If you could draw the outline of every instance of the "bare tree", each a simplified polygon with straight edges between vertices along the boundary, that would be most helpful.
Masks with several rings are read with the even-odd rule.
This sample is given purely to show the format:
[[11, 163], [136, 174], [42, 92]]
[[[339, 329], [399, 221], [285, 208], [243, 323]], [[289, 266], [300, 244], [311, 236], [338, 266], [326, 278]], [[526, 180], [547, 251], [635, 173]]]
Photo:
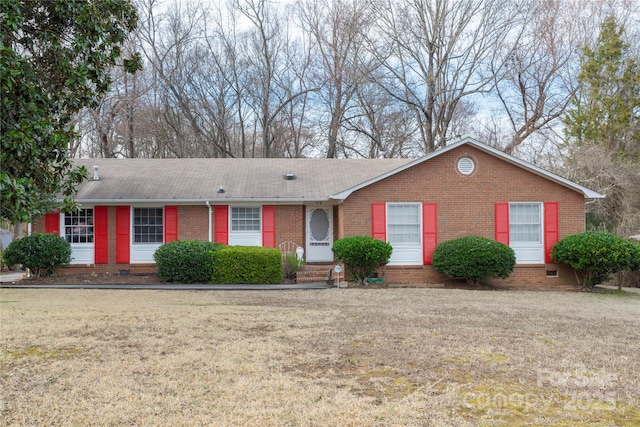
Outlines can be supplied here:
[[257, 118], [257, 128], [261, 133], [262, 156], [267, 157], [282, 155], [282, 150], [278, 150], [275, 129], [277, 120], [281, 117], [283, 110], [298, 98], [318, 89], [315, 88], [301, 88], [295, 92], [289, 91], [293, 86], [290, 77], [296, 73], [290, 74], [291, 56], [286, 56], [293, 48], [287, 26], [286, 16], [282, 18], [283, 10], [278, 10], [266, 0], [235, 0], [234, 6], [249, 22], [251, 27], [246, 34], [246, 42], [244, 46], [247, 57], [250, 79], [247, 101], [251, 103]]
[[313, 41], [312, 49], [314, 62], [314, 79], [321, 88], [318, 99], [323, 112], [328, 116], [326, 157], [332, 158], [337, 156], [338, 135], [343, 125], [345, 115], [359, 86], [368, 74], [370, 65], [365, 58], [364, 41], [373, 23], [369, 2], [362, 0], [308, 0], [298, 3], [297, 11], [301, 27]]
[[[144, 134], [135, 128], [138, 121], [136, 117], [138, 108], [144, 108], [144, 102], [142, 98], [149, 88], [146, 81], [145, 70], [139, 70], [133, 74], [126, 72], [122, 64], [118, 64], [111, 71], [113, 82], [111, 90], [100, 99], [98, 105], [92, 108], [87, 108], [78, 115], [77, 121], [81, 136], [77, 143], [71, 148], [71, 153], [76, 156], [85, 154], [96, 157], [137, 157], [136, 149], [138, 141]], [[131, 38], [125, 42], [123, 52], [128, 56], [137, 55], [139, 50], [134, 33]]]
[[575, 69], [570, 66], [574, 63], [578, 40], [575, 33], [575, 15], [564, 10], [560, 2], [543, 2], [533, 1], [530, 8], [523, 11], [524, 30], [514, 47], [508, 46], [502, 47], [505, 53], [503, 66], [492, 69], [495, 87], [494, 93], [502, 106], [510, 127], [511, 137], [503, 150], [509, 154], [529, 136], [552, 123], [563, 115], [576, 89]]
[[187, 5], [182, 7], [176, 3], [170, 5], [164, 13], [157, 14], [155, 0], [147, 0], [140, 8], [141, 22], [139, 29], [144, 46], [144, 52], [149, 65], [154, 69], [157, 95], [162, 104], [163, 119], [173, 136], [167, 143], [168, 149], [177, 157], [198, 155], [205, 157], [214, 156], [216, 153], [208, 149], [208, 145], [216, 141], [208, 141], [194, 96], [191, 91], [193, 81], [191, 76], [197, 71], [198, 59], [196, 47], [202, 38], [202, 32], [199, 26], [203, 12], [200, 8]]
[[607, 197], [589, 206], [589, 213], [593, 214], [595, 218], [602, 220], [607, 225], [615, 224], [614, 233], [627, 237], [637, 232], [640, 224], [640, 194], [638, 190], [640, 186], [640, 175], [637, 168], [637, 163], [626, 161], [621, 162], [617, 154], [600, 145], [592, 145], [579, 147], [575, 146], [570, 149], [570, 157], [566, 160], [565, 172], [569, 178], [586, 186], [607, 195]]
[[444, 147], [451, 136], [450, 126], [456, 114], [458, 103], [470, 95], [488, 91], [491, 86], [491, 75], [487, 71], [489, 64], [498, 64], [497, 47], [505, 44], [515, 25], [512, 3], [493, 0], [413, 0], [407, 3], [384, 0], [376, 3], [381, 40], [371, 43], [386, 72], [384, 78], [378, 81], [381, 87], [394, 97], [404, 102], [413, 111], [425, 153]]
[[406, 109], [404, 103], [399, 102], [385, 91], [381, 91], [375, 83], [367, 83], [358, 85], [354, 101], [354, 106], [347, 111], [344, 128], [351, 133], [348, 146], [358, 157], [373, 158], [383, 157], [392, 158], [414, 156], [422, 151], [414, 142], [415, 126], [411, 112]]

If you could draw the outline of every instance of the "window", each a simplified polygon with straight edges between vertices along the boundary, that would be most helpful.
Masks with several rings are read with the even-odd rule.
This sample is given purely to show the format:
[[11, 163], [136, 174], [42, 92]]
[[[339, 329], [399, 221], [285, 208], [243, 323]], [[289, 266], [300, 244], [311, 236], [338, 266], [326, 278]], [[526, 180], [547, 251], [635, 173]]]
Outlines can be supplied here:
[[388, 243], [394, 248], [389, 263], [391, 265], [421, 265], [423, 259], [422, 255], [421, 220], [421, 203], [387, 203], [387, 221], [386, 226]]
[[261, 228], [260, 219], [260, 207], [231, 207], [231, 231], [234, 232], [241, 231], [256, 232], [254, 231], [260, 232]]
[[541, 213], [541, 205], [538, 203], [514, 203], [510, 205], [510, 241], [514, 243], [522, 242], [541, 243], [541, 232], [542, 228]]
[[133, 240], [134, 244], [155, 243], [163, 243], [163, 208], [134, 208], [133, 221], [134, 238]]
[[388, 242], [392, 244], [411, 245], [420, 245], [420, 204], [388, 204], [387, 223]]
[[92, 207], [87, 209], [80, 209], [74, 212], [65, 214], [64, 217], [64, 232], [66, 241], [70, 243], [93, 243], [94, 239], [94, 219]]
[[542, 203], [509, 203], [509, 236], [510, 244], [516, 255], [517, 263], [523, 264], [530, 263], [540, 263], [544, 262], [543, 236], [542, 234], [543, 226]]

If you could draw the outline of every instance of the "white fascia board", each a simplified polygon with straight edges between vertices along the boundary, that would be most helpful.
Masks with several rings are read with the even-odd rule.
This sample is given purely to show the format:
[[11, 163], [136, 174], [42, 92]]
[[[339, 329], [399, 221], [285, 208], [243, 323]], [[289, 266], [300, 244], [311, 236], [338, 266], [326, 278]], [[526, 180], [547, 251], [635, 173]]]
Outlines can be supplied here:
[[345, 199], [355, 191], [375, 183], [395, 174], [403, 171], [432, 158], [445, 153], [469, 141], [475, 141], [469, 137], [465, 137], [446, 147], [428, 154], [412, 161], [395, 169], [364, 182], [338, 193], [331, 195], [330, 198], [341, 200]]
[[343, 201], [355, 191], [382, 180], [388, 177], [417, 165], [430, 159], [436, 157], [465, 144], [469, 144], [482, 151], [489, 153], [510, 163], [576, 191], [583, 193], [584, 197], [590, 199], [598, 199], [605, 198], [606, 196], [545, 170], [503, 152], [487, 145], [481, 143], [469, 136], [465, 136], [459, 140], [439, 150], [433, 152], [386, 173], [338, 193], [331, 195], [330, 198]]
[[606, 197], [606, 196], [560, 176], [512, 156], [492, 147], [480, 143], [471, 139], [470, 144], [481, 150], [495, 155], [502, 158], [506, 161], [521, 167], [531, 172], [546, 178], [564, 186], [584, 194], [585, 198], [592, 199], [601, 199]]
[[[114, 206], [118, 205], [135, 204], [154, 204], [171, 205], [175, 204], [182, 205], [191, 205], [206, 204], [208, 201], [212, 206], [217, 205], [226, 205], [232, 203], [255, 203], [272, 205], [281, 204], [294, 204], [317, 203], [329, 202], [330, 198], [316, 198], [312, 199], [288, 198], [261, 199], [253, 198], [221, 198], [199, 199], [85, 199], [73, 198], [78, 204], [105, 205], [110, 205]], [[63, 199], [58, 198], [56, 202], [63, 202]]]

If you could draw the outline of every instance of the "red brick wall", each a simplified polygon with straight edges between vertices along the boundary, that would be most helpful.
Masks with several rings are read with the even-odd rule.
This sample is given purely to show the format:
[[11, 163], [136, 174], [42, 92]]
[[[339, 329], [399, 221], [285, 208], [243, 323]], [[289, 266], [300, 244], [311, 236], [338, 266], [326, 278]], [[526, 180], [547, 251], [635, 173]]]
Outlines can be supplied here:
[[[155, 273], [156, 269], [154, 264], [116, 264], [116, 207], [111, 205], [108, 209], [108, 264], [80, 265], [71, 265], [65, 268], [57, 269], [56, 274], [102, 273], [107, 273], [116, 275], [120, 273], [120, 270], [128, 270], [130, 274], [143, 273]], [[45, 224], [44, 217], [36, 219], [32, 223], [32, 233], [45, 233]]]
[[195, 240], [208, 241], [208, 226], [209, 228], [208, 215], [209, 210], [206, 205], [202, 204], [200, 205], [178, 206], [178, 235], [179, 240]]
[[[69, 274], [90, 272], [118, 274], [122, 270], [128, 270], [132, 273], [155, 272], [155, 264], [116, 264], [116, 239], [116, 206], [110, 206], [108, 210], [109, 250], [108, 264], [88, 266], [84, 265], [74, 265], [59, 270], [59, 274]], [[305, 243], [304, 231], [305, 227], [305, 207], [301, 205], [295, 206], [276, 206], [276, 246], [283, 242], [292, 241], [298, 245], [304, 247]], [[208, 240], [208, 230], [209, 224], [208, 215], [209, 211], [207, 205], [187, 205], [178, 207], [178, 232], [179, 240]], [[45, 231], [45, 222], [43, 217], [33, 221], [32, 228], [34, 233]], [[212, 224], [215, 224], [215, 213], [212, 211]]]
[[[355, 192], [342, 204], [340, 217], [349, 219], [341, 226], [342, 237], [356, 235], [371, 235], [371, 204], [375, 202], [429, 202], [438, 204], [438, 242], [444, 241], [468, 235], [477, 235], [494, 239], [494, 203], [526, 201], [541, 202], [559, 202], [559, 239], [584, 230], [584, 195], [503, 161], [472, 147], [463, 146]], [[575, 283], [575, 278], [563, 270], [558, 277], [547, 278], [546, 270], [560, 270], [559, 266], [542, 264], [528, 267], [518, 266], [510, 279], [501, 282], [513, 286], [571, 285]], [[404, 283], [428, 282], [437, 283], [444, 278], [432, 271], [429, 266], [413, 268], [388, 267], [386, 275], [389, 282]], [[457, 172], [457, 161], [462, 157], [472, 157], [476, 164], [474, 172], [468, 177]]]
[[[355, 235], [371, 235], [371, 202], [429, 202], [438, 204], [438, 242], [472, 234], [494, 238], [494, 203], [526, 201], [547, 202], [559, 202], [559, 239], [584, 230], [584, 199], [583, 195], [496, 158], [472, 147], [463, 146], [353, 193], [343, 204], [334, 208], [334, 239]], [[555, 288], [575, 285], [574, 273], [565, 267], [552, 264], [519, 266], [508, 280], [493, 280], [496, 285], [533, 288]], [[276, 206], [276, 245], [291, 240], [300, 246], [305, 247], [305, 206]], [[208, 240], [208, 206], [202, 204], [178, 207], [178, 235], [180, 240]], [[433, 271], [429, 266], [403, 267], [386, 267], [385, 277], [389, 283], [419, 285], [445, 283], [449, 278]], [[109, 207], [109, 264], [94, 266], [72, 266], [66, 270], [74, 273], [83, 270], [118, 273], [122, 268], [137, 272], [153, 270], [154, 265], [115, 265], [115, 207]], [[477, 165], [472, 175], [464, 176], [457, 171], [457, 160], [462, 157], [472, 157]], [[33, 232], [44, 232], [44, 217], [33, 222]], [[547, 277], [547, 270], [558, 270], [558, 277]], [[212, 212], [212, 225], [216, 221]]]
[[305, 237], [304, 233], [305, 227], [305, 207], [301, 205], [287, 206], [289, 205], [275, 206], [276, 218], [276, 247], [281, 243], [290, 241], [295, 242], [298, 246], [305, 247]]

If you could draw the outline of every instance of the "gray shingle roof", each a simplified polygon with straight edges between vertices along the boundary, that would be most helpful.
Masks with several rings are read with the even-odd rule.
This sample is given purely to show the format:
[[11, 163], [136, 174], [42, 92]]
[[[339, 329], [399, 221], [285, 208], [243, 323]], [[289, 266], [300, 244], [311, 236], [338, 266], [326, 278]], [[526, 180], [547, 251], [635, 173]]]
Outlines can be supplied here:
[[[467, 144], [540, 176], [581, 193], [587, 198], [601, 198], [605, 196], [569, 180], [485, 145], [470, 137], [464, 137], [444, 148], [417, 159], [240, 159], [233, 158], [219, 159], [212, 158], [200, 159], [75, 159], [74, 163], [85, 166], [92, 176], [94, 166], [98, 166], [99, 180], [91, 180], [80, 185], [75, 198], [78, 202], [112, 203], [125, 202], [165, 201], [177, 203], [247, 201], [294, 203], [330, 200], [328, 199], [344, 200], [353, 192], [461, 146]], [[295, 174], [296, 180], [285, 180], [287, 174]], [[220, 186], [226, 191], [222, 194], [217, 193]]]
[[[78, 202], [155, 201], [159, 200], [180, 202], [225, 200], [229, 201], [256, 200], [276, 202], [313, 201], [327, 200], [331, 194], [338, 193], [409, 163], [410, 159], [227, 159], [206, 158], [202, 159], [74, 159], [75, 165], [84, 165], [89, 172], [89, 177], [93, 176], [94, 166], [98, 166], [99, 181], [89, 180], [81, 184], [75, 197]], [[285, 174], [295, 174], [296, 180], [285, 180]], [[221, 186], [225, 189], [224, 194], [216, 193]]]

